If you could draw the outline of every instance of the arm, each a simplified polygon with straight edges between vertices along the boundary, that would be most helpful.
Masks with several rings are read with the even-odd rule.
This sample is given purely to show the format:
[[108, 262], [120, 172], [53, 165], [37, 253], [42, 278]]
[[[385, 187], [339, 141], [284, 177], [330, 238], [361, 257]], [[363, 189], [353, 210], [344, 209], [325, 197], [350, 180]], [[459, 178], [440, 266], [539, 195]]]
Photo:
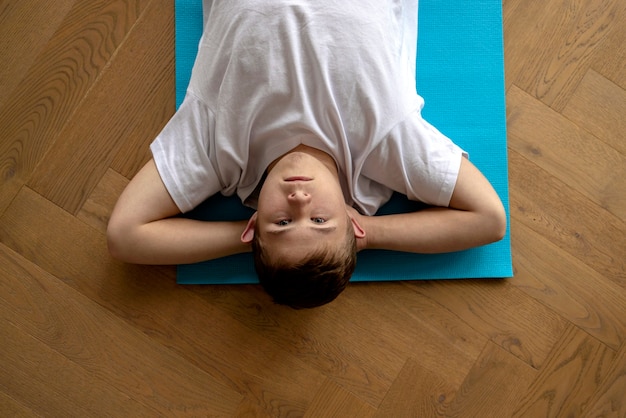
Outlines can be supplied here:
[[141, 264], [177, 264], [197, 262], [243, 252], [250, 251], [249, 246], [241, 242], [240, 236], [246, 225], [246, 221], [228, 222], [208, 222], [172, 217], [179, 214], [179, 210], [167, 191], [157, 171], [154, 161], [150, 160], [131, 181], [120, 197], [112, 213], [107, 230], [107, 238], [110, 252], [116, 258], [126, 262]]
[[421, 253], [436, 253], [456, 251], [487, 244], [502, 239], [506, 231], [506, 215], [502, 204], [497, 194], [488, 181], [473, 164], [466, 159], [462, 158], [458, 179], [448, 208], [438, 207], [411, 213], [381, 216], [360, 216], [358, 220], [366, 233], [364, 242], [359, 243], [359, 248], [382, 249]]

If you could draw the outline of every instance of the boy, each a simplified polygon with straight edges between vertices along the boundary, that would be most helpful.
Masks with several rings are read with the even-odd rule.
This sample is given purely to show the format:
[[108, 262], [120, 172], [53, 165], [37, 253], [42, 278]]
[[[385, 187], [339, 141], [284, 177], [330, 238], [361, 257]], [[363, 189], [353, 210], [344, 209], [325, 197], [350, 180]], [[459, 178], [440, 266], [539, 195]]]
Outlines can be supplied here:
[[[189, 263], [253, 250], [260, 282], [276, 302], [300, 308], [317, 306], [333, 300], [345, 287], [353, 271], [358, 249], [371, 248], [418, 252], [450, 252], [501, 240], [507, 226], [503, 205], [488, 181], [467, 159], [463, 150], [421, 118], [422, 100], [415, 91], [415, 68], [417, 29], [417, 0], [361, 0], [205, 1], [205, 27], [185, 101], [151, 146], [153, 158], [131, 181], [116, 205], [107, 230], [111, 254], [128, 262], [154, 264]], [[258, 209], [247, 222], [201, 222], [178, 217], [218, 191], [226, 195], [237, 193], [244, 204]], [[372, 217], [394, 190], [435, 207], [420, 212]]]

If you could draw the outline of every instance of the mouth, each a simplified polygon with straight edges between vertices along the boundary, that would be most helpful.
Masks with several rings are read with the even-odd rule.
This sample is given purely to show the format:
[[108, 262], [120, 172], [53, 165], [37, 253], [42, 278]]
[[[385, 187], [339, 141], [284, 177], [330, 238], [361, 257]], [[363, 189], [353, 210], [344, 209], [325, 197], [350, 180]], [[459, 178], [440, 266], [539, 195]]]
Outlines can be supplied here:
[[285, 179], [283, 180], [287, 182], [304, 181], [309, 181], [313, 180], [312, 178], [303, 176], [293, 176]]

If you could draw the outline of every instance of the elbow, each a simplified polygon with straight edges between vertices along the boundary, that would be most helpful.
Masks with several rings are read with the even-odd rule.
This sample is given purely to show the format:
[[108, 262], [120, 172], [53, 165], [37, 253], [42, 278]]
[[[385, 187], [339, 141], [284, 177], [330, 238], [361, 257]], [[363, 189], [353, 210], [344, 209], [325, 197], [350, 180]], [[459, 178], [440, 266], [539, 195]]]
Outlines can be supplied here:
[[123, 262], [132, 263], [132, 251], [130, 251], [129, 236], [129, 229], [112, 219], [107, 226], [106, 237], [109, 254], [115, 259]]
[[488, 214], [488, 219], [487, 223], [486, 228], [488, 232], [488, 243], [496, 242], [501, 240], [505, 237], [507, 230], [507, 218], [506, 213], [503, 206], [499, 204], [499, 207], [495, 209]]
[[496, 226], [494, 228], [493, 242], [496, 242], [501, 240], [505, 237], [507, 230], [507, 223], [506, 216], [503, 216], [498, 222]]
[[475, 217], [475, 223], [472, 229], [473, 233], [474, 246], [479, 246], [486, 245], [500, 241], [504, 238], [507, 232], [507, 216], [503, 206], [499, 201], [494, 204], [487, 206], [485, 205], [481, 210], [474, 213]]
[[106, 233], [107, 245], [109, 253], [113, 258], [117, 260], [124, 261], [123, 256], [124, 252], [121, 248], [123, 247], [122, 242], [123, 238], [121, 233], [118, 227], [109, 221]]

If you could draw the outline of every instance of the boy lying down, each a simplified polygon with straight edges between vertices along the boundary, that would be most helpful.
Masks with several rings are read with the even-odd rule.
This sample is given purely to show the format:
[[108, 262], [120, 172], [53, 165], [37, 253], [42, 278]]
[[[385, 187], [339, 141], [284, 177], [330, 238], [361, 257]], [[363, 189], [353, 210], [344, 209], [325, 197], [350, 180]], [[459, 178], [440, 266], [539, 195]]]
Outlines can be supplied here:
[[[118, 200], [108, 227], [108, 244], [113, 256], [129, 263], [170, 264], [192, 263], [252, 250], [259, 281], [276, 302], [298, 308], [315, 307], [334, 300], [346, 286], [355, 267], [357, 251], [368, 248], [427, 253], [456, 251], [497, 241], [506, 233], [506, 215], [496, 191], [457, 145], [421, 118], [423, 100], [416, 92], [417, 0], [246, 0], [242, 1], [204, 0], [205, 25], [187, 94], [179, 109], [151, 145], [153, 157], [130, 182]], [[238, 196], [244, 204], [257, 210], [248, 221], [206, 222], [176, 217], [217, 193]], [[395, 191], [432, 206], [428, 209], [404, 214], [373, 216]]]

